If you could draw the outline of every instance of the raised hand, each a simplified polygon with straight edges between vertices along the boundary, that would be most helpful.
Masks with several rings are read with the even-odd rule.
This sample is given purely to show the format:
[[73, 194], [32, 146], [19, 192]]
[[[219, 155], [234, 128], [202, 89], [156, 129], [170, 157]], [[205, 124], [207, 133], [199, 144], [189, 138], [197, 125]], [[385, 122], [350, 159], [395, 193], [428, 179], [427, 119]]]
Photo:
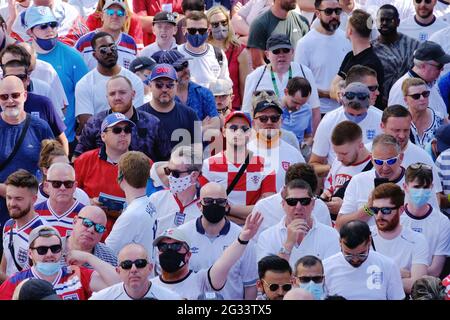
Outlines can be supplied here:
[[248, 215], [239, 237], [243, 241], [248, 241], [254, 237], [262, 223], [263, 219], [263, 217], [261, 213], [260, 212], [256, 212], [256, 213]]

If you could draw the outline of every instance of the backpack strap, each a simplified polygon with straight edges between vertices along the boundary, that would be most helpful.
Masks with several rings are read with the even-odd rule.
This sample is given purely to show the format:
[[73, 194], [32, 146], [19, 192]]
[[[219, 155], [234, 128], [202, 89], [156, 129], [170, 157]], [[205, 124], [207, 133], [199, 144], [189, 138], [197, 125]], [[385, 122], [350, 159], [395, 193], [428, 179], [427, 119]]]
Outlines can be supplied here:
[[213, 46], [215, 56], [221, 68], [222, 68], [223, 64], [223, 57], [222, 50], [219, 48], [215, 46]]

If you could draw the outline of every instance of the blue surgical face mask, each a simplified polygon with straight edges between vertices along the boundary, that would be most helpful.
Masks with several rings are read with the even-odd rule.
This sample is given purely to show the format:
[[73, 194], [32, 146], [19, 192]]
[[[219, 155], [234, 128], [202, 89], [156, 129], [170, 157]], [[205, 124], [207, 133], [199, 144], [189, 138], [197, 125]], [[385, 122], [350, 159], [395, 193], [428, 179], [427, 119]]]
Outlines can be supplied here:
[[414, 188], [410, 188], [409, 191], [409, 200], [414, 206], [419, 207], [420, 207], [428, 203], [428, 202], [431, 197], [432, 193], [432, 189]]
[[39, 47], [46, 51], [48, 51], [52, 49], [56, 46], [57, 42], [57, 37], [53, 38], [47, 39], [36, 38], [36, 42]]
[[61, 269], [61, 265], [60, 262], [39, 262], [37, 263], [36, 264], [36, 270], [40, 273], [45, 274], [43, 275], [50, 276], [55, 274]]
[[300, 288], [304, 289], [309, 292], [313, 295], [315, 300], [321, 300], [324, 295], [324, 292], [323, 283], [316, 283], [311, 280], [310, 282], [306, 283], [300, 283]]
[[345, 112], [345, 117], [346, 115], [347, 119], [355, 123], [359, 123], [365, 119], [367, 115], [367, 112], [361, 114], [356, 116], [354, 115], [348, 114], [350, 113]]
[[188, 33], [186, 33], [186, 39], [193, 47], [197, 48], [204, 44], [208, 37], [208, 33], [206, 32], [205, 34], [201, 35], [198, 33], [192, 35]]

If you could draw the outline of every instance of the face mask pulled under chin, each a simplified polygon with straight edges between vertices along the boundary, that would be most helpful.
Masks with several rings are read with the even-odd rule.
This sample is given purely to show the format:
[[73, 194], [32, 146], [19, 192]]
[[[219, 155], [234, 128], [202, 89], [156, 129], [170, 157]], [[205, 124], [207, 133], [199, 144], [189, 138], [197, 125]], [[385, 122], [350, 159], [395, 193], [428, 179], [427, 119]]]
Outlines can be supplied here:
[[43, 50], [48, 51], [52, 49], [56, 46], [57, 42], [57, 37], [53, 37], [55, 38], [46, 39], [36, 38], [35, 40], [38, 46], [43, 49]]

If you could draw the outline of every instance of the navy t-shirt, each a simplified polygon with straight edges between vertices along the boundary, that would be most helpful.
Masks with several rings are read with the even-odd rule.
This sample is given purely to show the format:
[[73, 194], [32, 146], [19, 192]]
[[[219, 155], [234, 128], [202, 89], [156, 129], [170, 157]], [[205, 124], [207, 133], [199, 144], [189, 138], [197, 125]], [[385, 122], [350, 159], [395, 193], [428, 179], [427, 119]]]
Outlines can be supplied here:
[[65, 124], [58, 115], [53, 104], [50, 99], [44, 96], [28, 92], [27, 99], [24, 106], [25, 111], [47, 122], [55, 137], [58, 137], [66, 128]]
[[[176, 101], [175, 106], [170, 112], [164, 113], [157, 111], [151, 107], [150, 103], [146, 103], [137, 109], [150, 113], [160, 119], [162, 126], [170, 140], [171, 146], [172, 148], [180, 144], [185, 145], [190, 145], [196, 142], [201, 143], [201, 122], [194, 110]], [[197, 130], [193, 130], [197, 126]]]

